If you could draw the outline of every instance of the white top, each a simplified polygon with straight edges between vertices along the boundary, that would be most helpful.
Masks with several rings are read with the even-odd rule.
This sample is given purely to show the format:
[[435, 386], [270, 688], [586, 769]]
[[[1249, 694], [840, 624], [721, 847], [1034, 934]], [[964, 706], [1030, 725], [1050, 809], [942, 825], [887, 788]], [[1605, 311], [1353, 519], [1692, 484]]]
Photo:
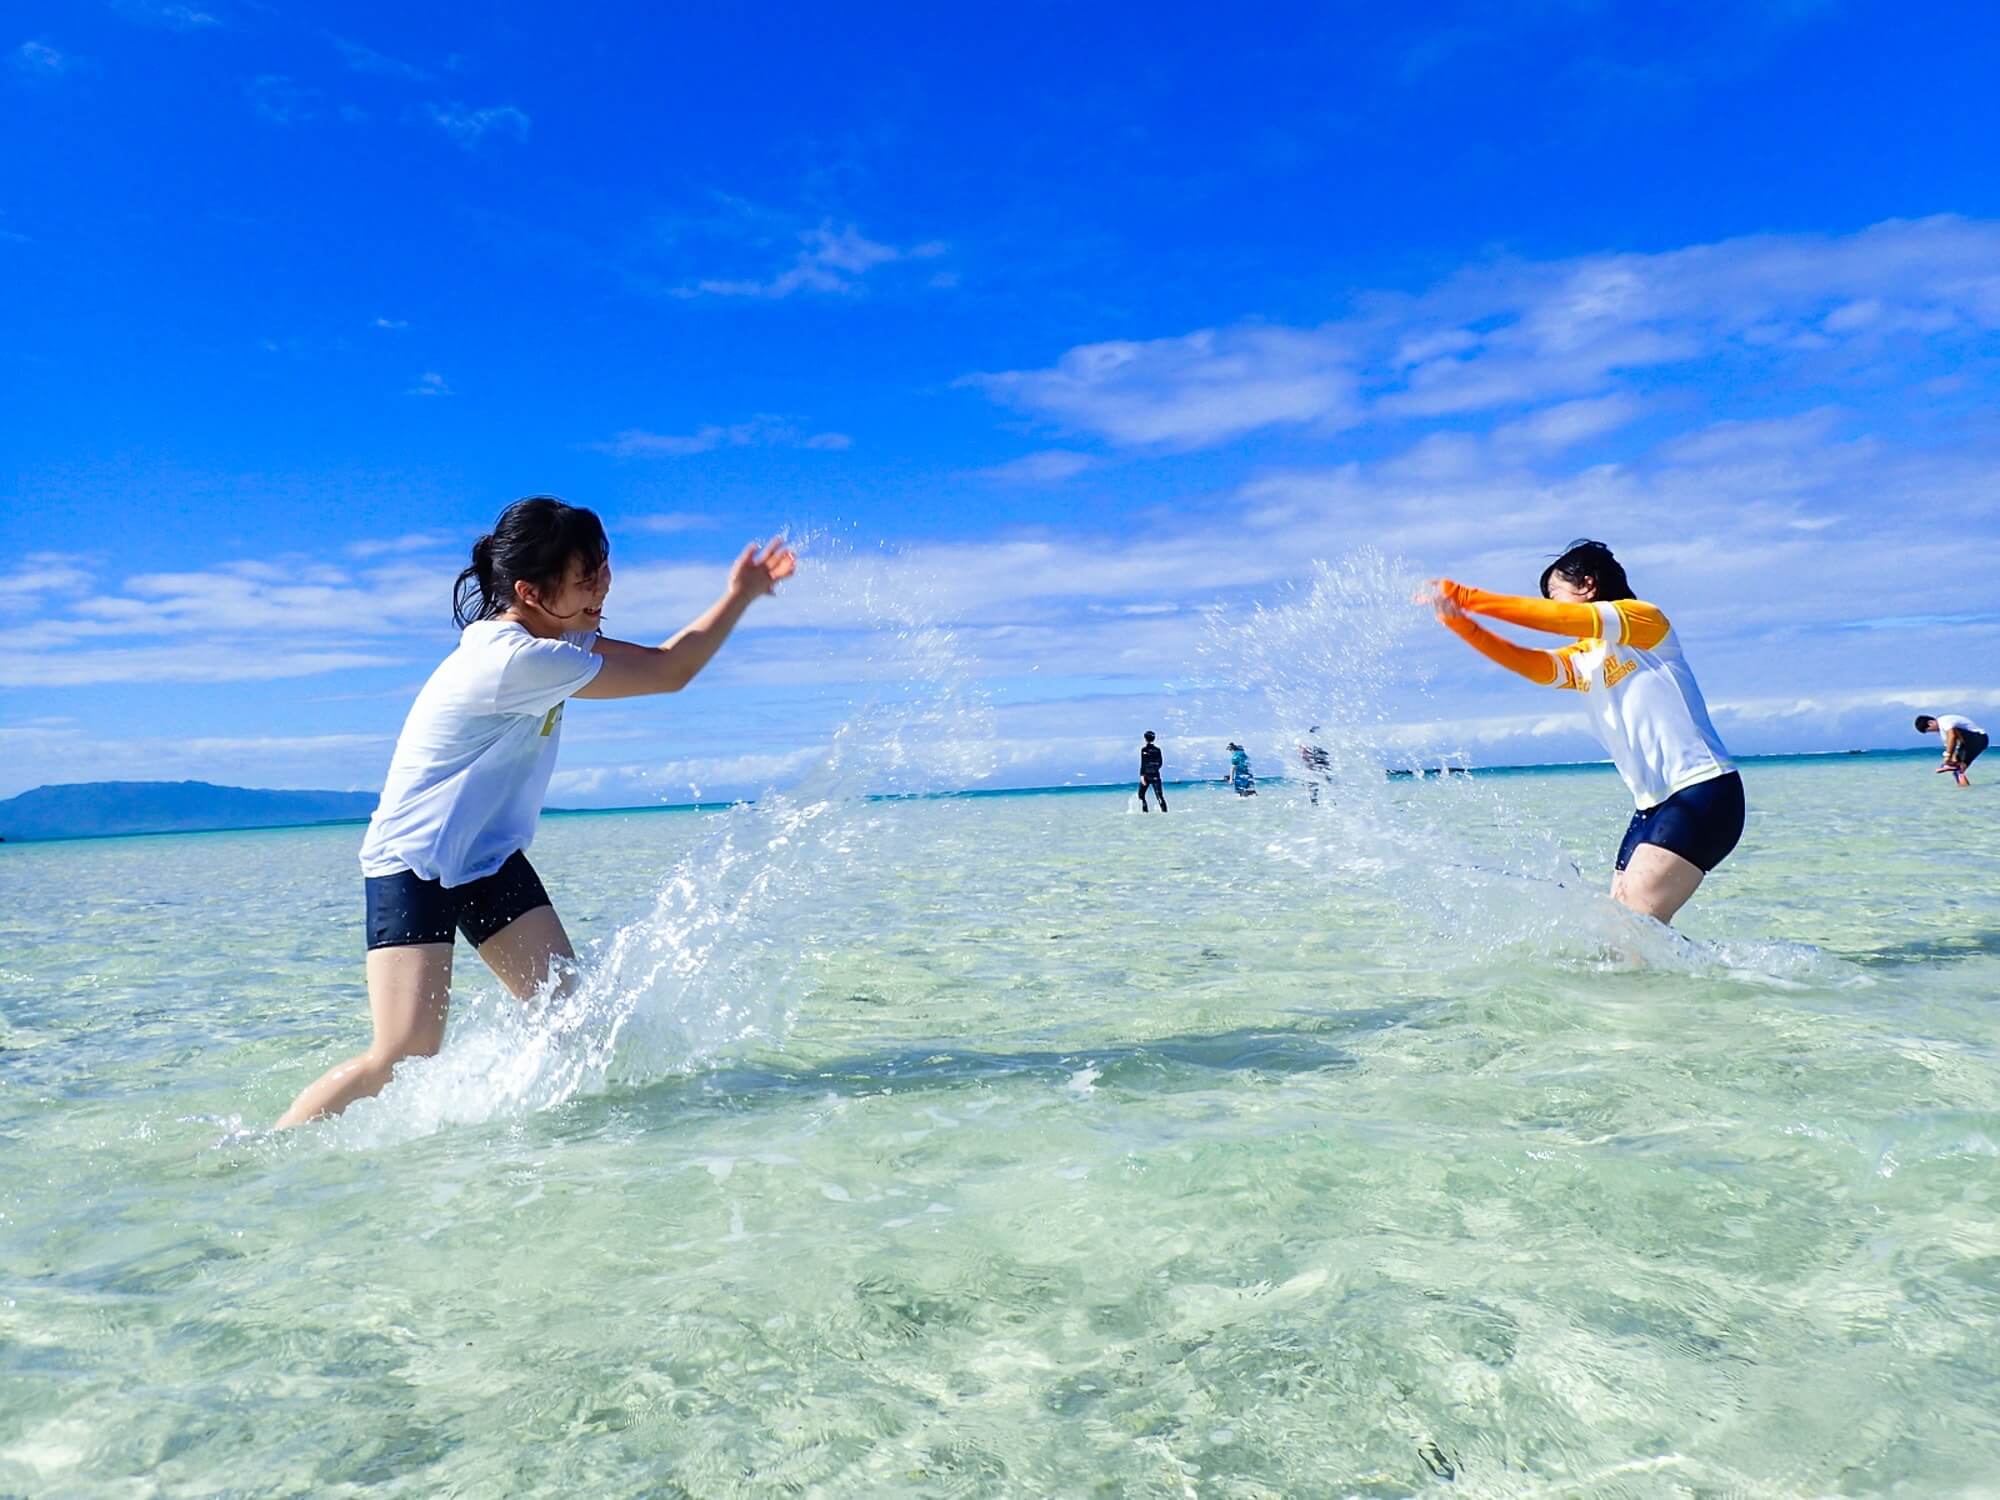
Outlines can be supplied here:
[[397, 741], [384, 788], [359, 854], [364, 876], [392, 875], [406, 870], [451, 888], [492, 875], [513, 854], [531, 844], [556, 756], [564, 702], [596, 677], [604, 659], [590, 649], [597, 632], [569, 632], [556, 639], [538, 638], [515, 621], [478, 621], [464, 629], [458, 648], [437, 667], [415, 700]]
[[1936, 715], [1935, 720], [1941, 735], [1953, 729], [1976, 734], [1986, 733], [1980, 725], [1962, 716], [1952, 715]]
[[1669, 621], [1658, 609], [1635, 600], [1593, 604], [1600, 623], [1599, 636], [1556, 651], [1564, 676], [1557, 684], [1579, 690], [1590, 726], [1611, 757], [1640, 810], [1650, 809], [1690, 786], [1729, 774], [1736, 768], [1711, 721], [1701, 693]]

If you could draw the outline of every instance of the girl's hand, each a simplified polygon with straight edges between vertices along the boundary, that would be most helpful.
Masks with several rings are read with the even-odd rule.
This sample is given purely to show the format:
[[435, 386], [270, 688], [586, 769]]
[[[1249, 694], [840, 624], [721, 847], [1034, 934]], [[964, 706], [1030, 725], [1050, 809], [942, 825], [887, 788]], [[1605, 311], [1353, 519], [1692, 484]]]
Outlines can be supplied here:
[[752, 599], [773, 593], [779, 582], [791, 576], [796, 570], [796, 556], [780, 537], [775, 536], [760, 550], [754, 542], [746, 547], [733, 566], [728, 580], [731, 594]]
[[1439, 621], [1462, 617], [1464, 612], [1451, 598], [1448, 591], [1451, 581], [1443, 579], [1431, 579], [1412, 595], [1412, 603], [1429, 608]]

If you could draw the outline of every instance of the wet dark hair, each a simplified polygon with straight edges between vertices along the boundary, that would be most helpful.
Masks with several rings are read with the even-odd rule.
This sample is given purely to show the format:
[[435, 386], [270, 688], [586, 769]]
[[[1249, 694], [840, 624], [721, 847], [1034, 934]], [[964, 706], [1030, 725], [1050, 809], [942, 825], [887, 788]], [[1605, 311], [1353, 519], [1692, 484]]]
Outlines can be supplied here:
[[1155, 740], [1155, 733], [1150, 730], [1144, 732], [1144, 739], [1148, 742]]
[[1595, 600], [1608, 601], [1635, 598], [1622, 566], [1605, 543], [1589, 539], [1576, 539], [1542, 571], [1539, 589], [1543, 597], [1548, 598], [1551, 575], [1559, 575], [1572, 585], [1580, 588], [1587, 580], [1595, 582]]
[[1936, 726], [1937, 720], [1931, 715], [1917, 715], [1915, 719], [1915, 729], [1920, 732], [1928, 732]]
[[473, 543], [470, 565], [459, 574], [454, 587], [454, 619], [461, 628], [477, 621], [495, 618], [516, 603], [515, 583], [526, 582], [545, 592], [559, 587], [573, 558], [580, 560], [587, 574], [594, 574], [608, 560], [608, 540], [598, 516], [588, 509], [571, 506], [552, 496], [540, 495], [515, 501], [502, 512], [492, 531]]

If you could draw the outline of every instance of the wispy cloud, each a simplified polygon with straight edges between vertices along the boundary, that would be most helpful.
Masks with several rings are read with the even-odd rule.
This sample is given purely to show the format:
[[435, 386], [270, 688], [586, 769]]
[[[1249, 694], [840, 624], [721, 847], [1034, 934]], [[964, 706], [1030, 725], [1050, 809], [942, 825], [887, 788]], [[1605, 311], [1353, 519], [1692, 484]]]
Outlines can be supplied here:
[[635, 428], [622, 431], [610, 440], [587, 445], [592, 449], [619, 457], [686, 457], [729, 448], [766, 447], [793, 447], [819, 451], [843, 451], [853, 446], [850, 436], [836, 432], [808, 433], [787, 418], [761, 413], [743, 422], [726, 425], [708, 424], [688, 433], [664, 433]]
[[1068, 450], [1052, 449], [1030, 453], [997, 465], [974, 471], [976, 477], [1007, 484], [1052, 484], [1072, 478], [1096, 466], [1100, 462], [1094, 456]]
[[1644, 402], [1630, 395], [1617, 394], [1558, 403], [1538, 410], [1525, 417], [1497, 427], [1492, 436], [1501, 445], [1516, 445], [1539, 452], [1556, 452], [1621, 428], [1635, 420], [1644, 410]]
[[327, 38], [350, 70], [359, 73], [414, 82], [428, 81], [433, 75], [425, 68], [382, 53], [359, 43], [328, 32]]
[[253, 78], [245, 86], [245, 95], [258, 116], [274, 124], [287, 126], [315, 118], [318, 112], [319, 90], [300, 85], [287, 75], [263, 74]]
[[0, 686], [27, 688], [75, 687], [116, 683], [214, 683], [268, 681], [315, 675], [344, 669], [395, 665], [400, 658], [389, 653], [334, 649], [238, 649], [223, 651], [205, 643], [166, 646], [94, 649], [51, 655], [27, 655], [0, 661]]
[[434, 552], [442, 548], [462, 546], [466, 540], [455, 533], [433, 530], [408, 533], [394, 538], [359, 540], [348, 544], [343, 550], [346, 556], [359, 560], [369, 560], [381, 557]]
[[1631, 414], [1615, 387], [1632, 375], [1680, 372], [1693, 379], [1719, 360], [1754, 365], [1806, 355], [1822, 356], [1829, 374], [1882, 357], [1896, 339], [1967, 340], [2000, 328], [2000, 225], [1946, 217], [1884, 223], [1848, 236], [1758, 236], [1651, 255], [1612, 255], [1473, 267], [1417, 297], [1373, 297], [1350, 318], [1309, 329], [1250, 324], [1166, 338], [1079, 345], [1047, 368], [968, 377], [997, 400], [1059, 425], [1126, 445], [1182, 449], [1211, 446], [1264, 428], [1311, 426], [1321, 430], [1545, 408], [1513, 429], [1514, 440], [1556, 450]]
[[211, 12], [168, 0], [116, 0], [116, 10], [129, 18], [146, 24], [177, 31], [197, 31], [218, 28], [223, 24], [220, 17]]
[[372, 320], [371, 326], [379, 330], [392, 331], [401, 331], [406, 329], [410, 326], [406, 320], [395, 319], [379, 316]]
[[51, 79], [60, 76], [74, 67], [74, 60], [51, 45], [39, 40], [29, 40], [22, 43], [11, 52], [10, 65], [17, 73], [36, 78]]
[[530, 117], [517, 107], [506, 105], [474, 109], [455, 102], [447, 106], [433, 102], [426, 106], [427, 117], [462, 147], [468, 150], [476, 149], [490, 136], [506, 137], [518, 141], [526, 141], [531, 127]]
[[719, 523], [711, 516], [693, 512], [670, 512], [626, 518], [621, 524], [625, 528], [658, 535], [673, 535], [715, 529]]
[[704, 278], [676, 289], [676, 296], [693, 297], [704, 295], [780, 299], [802, 292], [849, 294], [859, 290], [863, 279], [876, 268], [910, 260], [928, 260], [945, 253], [942, 242], [927, 242], [906, 249], [869, 239], [851, 224], [836, 228], [829, 222], [799, 233], [799, 247], [788, 266], [763, 278]]
[[27, 554], [15, 561], [7, 571], [0, 574], [0, 607], [15, 609], [48, 596], [75, 595], [90, 585], [93, 578], [86, 565], [87, 560], [79, 555], [45, 551]]
[[422, 374], [415, 384], [405, 390], [406, 395], [421, 397], [443, 397], [452, 395], [453, 391], [446, 379], [439, 372], [427, 371]]
[[1119, 444], [1184, 449], [1211, 445], [1273, 424], [1343, 426], [1357, 420], [1360, 408], [1349, 349], [1338, 336], [1320, 332], [1253, 326], [1231, 330], [1205, 330], [1176, 338], [1087, 344], [1068, 351], [1051, 369], [976, 375], [969, 380], [996, 398], [1071, 429], [1097, 433]]

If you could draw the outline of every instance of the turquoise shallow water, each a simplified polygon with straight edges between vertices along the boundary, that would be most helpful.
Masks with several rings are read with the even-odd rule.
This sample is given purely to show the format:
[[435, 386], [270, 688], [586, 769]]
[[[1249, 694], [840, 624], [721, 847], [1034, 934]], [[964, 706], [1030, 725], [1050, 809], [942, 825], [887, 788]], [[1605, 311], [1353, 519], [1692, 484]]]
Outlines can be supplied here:
[[1190, 788], [1162, 820], [1107, 794], [880, 804], [794, 799], [730, 813], [550, 818], [533, 853], [590, 965], [577, 1001], [524, 1021], [461, 948], [460, 1008], [445, 1052], [339, 1123], [273, 1139], [252, 1132], [365, 1033], [354, 827], [0, 849], [0, 1495], [1941, 1495], [2000, 1491], [2000, 800], [1947, 787], [1918, 760], [1749, 765], [1750, 833], [1682, 920], [1687, 943], [1625, 924], [1599, 897], [1626, 804], [1605, 772], [1341, 787], [1325, 808], [1284, 787], [1250, 801]]

